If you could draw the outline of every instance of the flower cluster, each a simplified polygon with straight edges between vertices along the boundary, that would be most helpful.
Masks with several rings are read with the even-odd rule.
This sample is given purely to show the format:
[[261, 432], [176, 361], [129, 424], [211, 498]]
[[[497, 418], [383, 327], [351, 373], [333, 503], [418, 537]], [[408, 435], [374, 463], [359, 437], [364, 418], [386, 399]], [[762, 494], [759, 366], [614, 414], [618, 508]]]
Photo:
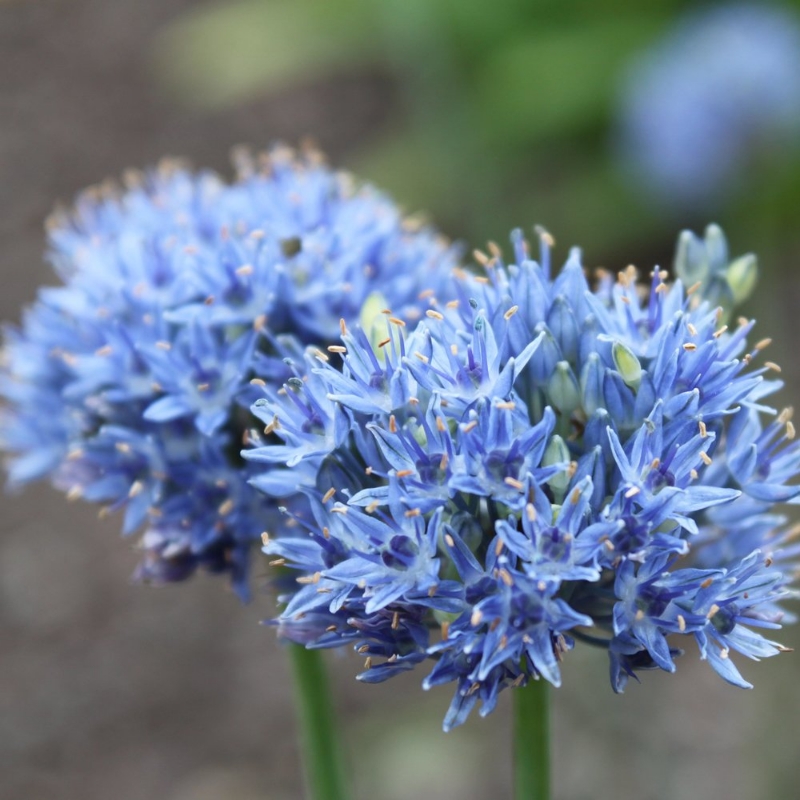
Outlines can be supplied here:
[[0, 422], [3, 449], [9, 452], [10, 484], [17, 485], [47, 476], [71, 496], [102, 504], [106, 511], [124, 510], [124, 533], [144, 530], [140, 577], [159, 581], [181, 579], [200, 566], [230, 573], [237, 592], [246, 595], [248, 551], [274, 516], [275, 502], [248, 486], [251, 469], [238, 455], [253, 419], [248, 410], [255, 397], [251, 380], [258, 373], [258, 385], [279, 387], [291, 374], [290, 361], [308, 345], [334, 342], [341, 318], [354, 321], [378, 291], [387, 301], [413, 314], [421, 284], [447, 272], [455, 261], [452, 249], [431, 231], [404, 217], [386, 196], [326, 167], [318, 153], [278, 147], [258, 158], [243, 152], [237, 155], [238, 180], [230, 184], [208, 172], [194, 173], [176, 163], [166, 163], [151, 172], [126, 176], [126, 187], [106, 186], [81, 194], [72, 213], [55, 216], [50, 227], [50, 257], [63, 286], [41, 289], [37, 302], [26, 310], [21, 327], [6, 329], [0, 391], [5, 403]]
[[[292, 513], [296, 533], [266, 540], [265, 549], [282, 568], [285, 606], [277, 623], [283, 636], [317, 649], [350, 643], [367, 658], [361, 681], [380, 681], [430, 658], [434, 663], [424, 687], [453, 682], [457, 685], [444, 728], [460, 724], [480, 700], [482, 715], [494, 708], [500, 689], [540, 678], [559, 685], [559, 662], [578, 640], [608, 648], [613, 689], [621, 691], [638, 670], [655, 667], [673, 672], [678, 642], [692, 643], [716, 671], [733, 685], [749, 686], [730, 659], [733, 651], [757, 660], [783, 649], [757, 631], [779, 627], [780, 607], [799, 551], [785, 517], [776, 507], [797, 497], [800, 456], [789, 409], [777, 415], [764, 401], [781, 384], [767, 376], [776, 365], [758, 360], [767, 340], [748, 348], [749, 320], [729, 330], [715, 301], [724, 286], [737, 298], [751, 285], [756, 262], [749, 256], [727, 265], [723, 234], [713, 226], [702, 240], [684, 233], [677, 257], [678, 272], [705, 279], [689, 288], [656, 269], [647, 288], [631, 267], [615, 277], [599, 270], [589, 282], [576, 249], [557, 275], [551, 275], [549, 234], [540, 231], [540, 261], [533, 261], [521, 233], [513, 233], [514, 264], [507, 264], [494, 244], [475, 272], [457, 271], [451, 285], [426, 294], [424, 316], [416, 326], [387, 308], [385, 322], [364, 330], [344, 325], [340, 344], [306, 355], [280, 390], [267, 390], [252, 408], [274, 435], [242, 453], [251, 463], [269, 465], [259, 486], [280, 496], [301, 485], [312, 512]], [[286, 567], [302, 574], [288, 580]]]
[[743, 164], [762, 164], [777, 152], [785, 153], [800, 131], [800, 19], [792, 10], [774, 5], [736, 2], [691, 12], [663, 40], [633, 63], [623, 89], [619, 112], [619, 147], [622, 159], [642, 181], [668, 201], [700, 204], [719, 197], [736, 186]]

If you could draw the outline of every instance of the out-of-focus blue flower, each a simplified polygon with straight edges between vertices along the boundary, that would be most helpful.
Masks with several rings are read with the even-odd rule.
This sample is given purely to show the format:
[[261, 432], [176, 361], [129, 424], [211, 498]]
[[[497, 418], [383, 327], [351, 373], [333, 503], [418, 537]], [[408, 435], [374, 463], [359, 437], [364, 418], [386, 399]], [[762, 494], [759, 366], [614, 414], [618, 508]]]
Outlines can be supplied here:
[[279, 146], [261, 157], [237, 154], [238, 179], [230, 185], [211, 173], [194, 173], [174, 162], [128, 178], [126, 188], [104, 187], [81, 194], [72, 213], [55, 216], [50, 227], [50, 257], [63, 286], [41, 289], [37, 302], [25, 311], [20, 328], [7, 327], [0, 393], [5, 400], [1, 423], [2, 445], [9, 454], [10, 484], [17, 485], [48, 476], [72, 497], [81, 496], [112, 511], [123, 510], [125, 534], [144, 529], [141, 577], [160, 581], [184, 578], [198, 566], [231, 573], [236, 589], [245, 595], [248, 551], [263, 529], [273, 524], [274, 502], [248, 486], [254, 470], [238, 454], [254, 420], [247, 409], [259, 393], [250, 382], [258, 372], [258, 385], [276, 390], [295, 373], [292, 364], [312, 342], [322, 348], [336, 340], [341, 319], [353, 321], [376, 296], [411, 318], [417, 308], [419, 291], [453, 267], [454, 252], [432, 231], [404, 218], [388, 197], [328, 168], [313, 150], [298, 154]]
[[414, 327], [388, 311], [385, 333], [346, 328], [336, 351], [342, 362], [312, 351], [281, 393], [268, 389], [253, 409], [283, 443], [263, 440], [243, 453], [252, 463], [283, 463], [287, 468], [256, 479], [267, 491], [286, 497], [300, 482], [314, 512], [293, 514], [299, 534], [268, 541], [265, 551], [301, 574], [295, 585], [284, 583], [281, 634], [310, 647], [352, 645], [368, 658], [361, 680], [379, 681], [429, 658], [436, 662], [424, 686], [455, 682], [456, 690], [444, 727], [461, 724], [478, 701], [490, 712], [502, 688], [540, 678], [560, 684], [559, 662], [578, 639], [605, 647], [610, 655], [612, 686], [619, 692], [638, 670], [654, 667], [673, 672], [679, 643], [689, 643], [725, 680], [747, 687], [729, 655], [736, 652], [757, 660], [783, 649], [757, 631], [777, 627], [799, 552], [779, 504], [796, 502], [800, 454], [789, 410], [778, 415], [763, 402], [781, 383], [766, 378], [774, 365], [760, 360], [766, 341], [747, 347], [751, 321], [729, 330], [716, 303], [721, 284], [735, 284], [741, 258], [729, 263], [723, 235], [713, 226], [702, 239], [683, 233], [678, 254], [679, 270], [699, 276], [691, 291], [656, 269], [646, 289], [632, 267], [614, 277], [599, 271], [588, 280], [576, 249], [558, 275], [550, 275], [549, 235], [541, 233], [541, 261], [533, 262], [520, 232], [512, 236], [516, 264], [506, 264], [499, 250], [477, 256], [483, 268], [471, 273], [457, 271], [451, 286], [429, 296], [424, 319]]
[[669, 202], [703, 204], [735, 188], [742, 169], [775, 157], [776, 151], [784, 154], [800, 132], [800, 20], [792, 10], [767, 3], [730, 3], [690, 13], [659, 43], [633, 62], [621, 91], [617, 144], [621, 159], [643, 184]]

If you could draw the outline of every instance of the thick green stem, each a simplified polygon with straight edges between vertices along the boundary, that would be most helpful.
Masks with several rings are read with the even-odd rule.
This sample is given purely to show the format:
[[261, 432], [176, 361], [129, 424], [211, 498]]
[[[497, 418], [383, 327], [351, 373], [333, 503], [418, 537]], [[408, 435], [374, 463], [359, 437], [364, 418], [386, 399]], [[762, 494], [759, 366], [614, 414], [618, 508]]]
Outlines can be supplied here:
[[514, 701], [514, 720], [513, 741], [514, 763], [514, 800], [550, 800], [550, 767], [549, 708], [549, 685], [544, 679], [536, 681], [531, 680], [527, 686], [513, 690]]
[[340, 747], [341, 733], [335, 728], [333, 711], [324, 664], [320, 652], [292, 644], [289, 648], [294, 675], [301, 752], [305, 767], [308, 800], [348, 800], [349, 794], [345, 787], [345, 771]]

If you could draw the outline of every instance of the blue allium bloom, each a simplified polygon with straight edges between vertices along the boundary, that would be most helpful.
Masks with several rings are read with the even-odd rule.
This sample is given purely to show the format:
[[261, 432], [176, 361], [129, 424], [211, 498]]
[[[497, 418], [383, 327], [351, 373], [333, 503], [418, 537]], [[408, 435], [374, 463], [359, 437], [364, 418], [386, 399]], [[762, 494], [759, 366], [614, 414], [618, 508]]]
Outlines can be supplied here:
[[711, 225], [703, 239], [683, 233], [676, 258], [676, 273], [701, 279], [690, 288], [657, 269], [644, 287], [631, 267], [614, 277], [599, 270], [588, 279], [576, 249], [556, 276], [550, 272], [550, 237], [541, 232], [541, 260], [534, 262], [519, 231], [512, 236], [515, 263], [508, 265], [495, 245], [475, 272], [457, 271], [451, 284], [426, 297], [423, 318], [414, 326], [393, 310], [367, 330], [347, 326], [331, 353], [308, 351], [280, 392], [269, 388], [252, 408], [277, 439], [257, 441], [242, 454], [252, 463], [271, 466], [255, 482], [266, 491], [286, 497], [299, 485], [310, 502], [310, 513], [290, 511], [296, 533], [267, 541], [265, 550], [277, 563], [302, 573], [293, 580], [281, 572], [284, 608], [277, 623], [283, 636], [311, 647], [353, 646], [368, 659], [359, 679], [373, 683], [432, 659], [425, 687], [454, 682], [457, 690], [444, 722], [446, 730], [461, 723], [480, 700], [482, 715], [492, 710], [501, 689], [538, 679], [560, 684], [559, 662], [578, 640], [602, 646], [609, 652], [612, 687], [619, 692], [641, 668], [675, 671], [675, 656], [693, 647], [724, 679], [748, 687], [731, 658], [734, 652], [757, 660], [784, 649], [765, 635], [778, 626], [800, 549], [781, 506], [796, 502], [800, 456], [789, 409], [777, 415], [765, 399], [781, 386], [760, 354], [768, 342], [747, 345], [752, 321], [728, 329], [717, 297], [742, 298], [751, 289], [756, 261], [751, 255], [729, 262], [722, 231]]
[[663, 40], [633, 62], [623, 86], [619, 111], [618, 142], [621, 159], [635, 174], [637, 179], [668, 201], [703, 204], [736, 187], [743, 166], [760, 165], [778, 152], [783, 154], [800, 133], [800, 19], [792, 10], [766, 3], [732, 3], [689, 13]]
[[63, 286], [41, 289], [37, 302], [25, 311], [21, 326], [6, 329], [0, 393], [5, 400], [0, 426], [12, 487], [48, 476], [67, 493], [124, 513], [123, 533], [143, 532], [140, 577], [157, 581], [180, 580], [200, 566], [230, 573], [237, 592], [246, 595], [248, 551], [263, 529], [273, 524], [276, 503], [248, 485], [253, 468], [238, 455], [249, 427], [256, 422], [248, 410], [260, 386], [277, 390], [292, 374], [292, 364], [312, 342], [323, 348], [337, 339], [341, 318], [353, 322], [365, 306], [387, 303], [412, 315], [422, 286], [453, 267], [454, 251], [431, 231], [404, 217], [386, 196], [326, 167], [317, 153], [277, 148], [260, 157], [238, 154], [238, 180], [229, 184], [209, 172], [193, 173], [177, 163], [166, 163], [149, 173], [128, 175], [126, 188], [107, 186], [81, 194], [72, 212], [55, 216], [50, 227], [50, 258]]

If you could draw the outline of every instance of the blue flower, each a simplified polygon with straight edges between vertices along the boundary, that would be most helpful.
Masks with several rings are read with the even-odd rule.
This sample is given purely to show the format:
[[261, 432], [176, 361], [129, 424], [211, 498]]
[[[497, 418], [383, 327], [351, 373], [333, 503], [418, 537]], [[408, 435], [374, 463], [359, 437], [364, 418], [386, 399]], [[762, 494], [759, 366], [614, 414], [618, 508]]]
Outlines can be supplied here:
[[638, 179], [668, 202], [706, 204], [738, 187], [743, 165], [760, 163], [773, 152], [786, 152], [800, 130], [800, 21], [792, 10], [772, 4], [728, 3], [688, 14], [659, 43], [635, 60], [622, 87], [618, 123], [618, 147], [621, 159]]
[[[389, 304], [410, 319], [418, 312], [420, 290], [452, 269], [456, 254], [434, 232], [402, 217], [393, 203], [382, 194], [326, 167], [318, 154], [277, 147], [261, 157], [237, 154], [238, 180], [229, 184], [209, 172], [196, 173], [171, 162], [145, 174], [129, 174], [126, 188], [106, 186], [81, 194], [72, 213], [56, 215], [49, 228], [51, 260], [63, 285], [41, 289], [36, 303], [25, 311], [20, 328], [7, 328], [0, 391], [5, 400], [0, 427], [12, 487], [47, 476], [68, 493], [124, 513], [124, 533], [142, 532], [143, 563], [136, 574], [155, 581], [181, 579], [200, 567], [231, 574], [237, 592], [246, 595], [249, 552], [263, 529], [279, 524], [276, 503], [248, 485], [257, 470], [238, 454], [259, 420], [247, 410], [263, 388], [276, 403], [294, 397], [307, 345], [335, 345], [341, 319], [355, 321], [369, 301]], [[295, 405], [306, 416], [286, 448], [299, 447], [328, 409], [340, 422], [345, 416], [322, 395], [321, 406]]]
[[353, 646], [368, 657], [361, 679], [373, 682], [433, 660], [425, 687], [453, 681], [457, 689], [444, 728], [463, 722], [475, 704], [490, 712], [501, 690], [537, 678], [560, 684], [559, 663], [578, 641], [603, 646], [609, 653], [612, 687], [618, 691], [643, 668], [671, 671], [686, 642], [728, 682], [746, 686], [729, 655], [737, 652], [757, 660], [783, 649], [758, 631], [778, 625], [800, 549], [781, 506], [799, 497], [800, 454], [789, 410], [777, 414], [764, 402], [781, 384], [767, 377], [774, 365], [759, 360], [768, 340], [746, 345], [753, 323], [746, 320], [730, 331], [723, 320], [752, 281], [753, 257], [729, 260], [722, 231], [712, 226], [703, 240], [684, 232], [676, 261], [691, 287], [656, 270], [645, 290], [631, 267], [614, 278], [601, 271], [588, 280], [576, 249], [558, 274], [550, 275], [550, 236], [542, 232], [538, 264], [519, 231], [511, 235], [516, 263], [506, 264], [499, 250], [476, 255], [483, 269], [456, 272], [451, 283], [426, 296], [428, 307], [416, 327], [393, 315], [385, 319], [386, 331], [343, 328], [338, 362], [311, 350], [282, 394], [267, 389], [254, 408], [277, 438], [258, 442], [243, 454], [254, 463], [281, 463], [287, 468], [256, 479], [267, 490], [286, 497], [300, 485], [313, 510], [293, 514], [300, 535], [272, 538], [264, 550], [300, 574], [295, 585], [283, 581], [281, 635], [312, 647]]

